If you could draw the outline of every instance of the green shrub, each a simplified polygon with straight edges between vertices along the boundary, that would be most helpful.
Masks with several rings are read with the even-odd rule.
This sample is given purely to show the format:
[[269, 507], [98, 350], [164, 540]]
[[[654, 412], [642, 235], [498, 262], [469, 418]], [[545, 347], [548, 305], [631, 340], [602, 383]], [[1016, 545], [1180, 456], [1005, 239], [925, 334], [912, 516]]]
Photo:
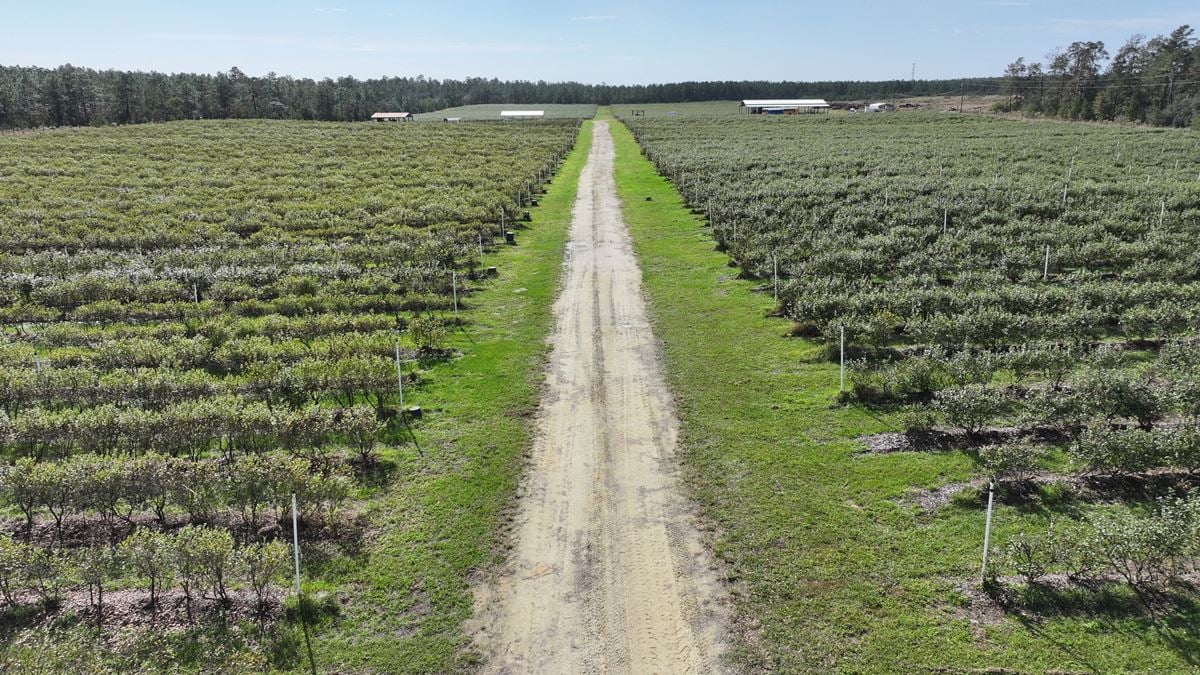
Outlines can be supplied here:
[[1023, 531], [1007, 542], [1001, 554], [1000, 568], [1009, 568], [1022, 577], [1026, 583], [1033, 584], [1039, 581], [1053, 568], [1063, 563], [1069, 555], [1072, 544], [1057, 533], [1052, 522], [1044, 535], [1026, 535]]
[[1089, 470], [1115, 474], [1139, 473], [1162, 465], [1171, 459], [1166, 452], [1162, 433], [1133, 428], [1127, 429], [1116, 429], [1102, 425], [1096, 425], [1086, 429], [1072, 444], [1070, 453]]
[[980, 463], [990, 476], [998, 480], [1014, 479], [1019, 480], [1026, 477], [1037, 468], [1038, 463], [1045, 455], [1045, 449], [1036, 445], [1028, 443], [1003, 443], [983, 447], [979, 449], [978, 456]]
[[448, 331], [443, 321], [431, 315], [415, 316], [409, 323], [409, 329], [414, 342], [423, 352], [435, 352], [442, 349], [448, 336]]
[[1001, 392], [983, 385], [976, 384], [942, 390], [934, 396], [934, 407], [949, 426], [958, 427], [970, 434], [981, 432], [988, 423], [1002, 414], [1007, 410], [1007, 399]]

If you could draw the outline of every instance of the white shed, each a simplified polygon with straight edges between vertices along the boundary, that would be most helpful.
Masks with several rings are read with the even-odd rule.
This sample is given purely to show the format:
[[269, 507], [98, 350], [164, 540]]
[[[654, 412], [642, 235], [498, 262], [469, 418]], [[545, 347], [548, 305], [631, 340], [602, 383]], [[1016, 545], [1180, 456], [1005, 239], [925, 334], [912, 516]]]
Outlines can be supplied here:
[[500, 114], [501, 118], [506, 119], [538, 119], [543, 118], [545, 114], [543, 110], [511, 110], [509, 111], [501, 111]]
[[825, 112], [830, 108], [830, 104], [824, 99], [750, 99], [742, 101], [741, 107], [751, 114], [791, 114]]
[[372, 114], [371, 119], [377, 122], [384, 122], [409, 121], [415, 118], [411, 112], [377, 112]]

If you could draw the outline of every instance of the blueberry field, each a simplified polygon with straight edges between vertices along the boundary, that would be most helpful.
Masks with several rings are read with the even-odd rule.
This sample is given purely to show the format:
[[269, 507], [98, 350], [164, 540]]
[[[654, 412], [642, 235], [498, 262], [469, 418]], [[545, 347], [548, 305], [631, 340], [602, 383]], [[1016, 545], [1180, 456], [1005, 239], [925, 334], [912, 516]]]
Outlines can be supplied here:
[[[671, 182], [737, 274], [770, 302], [781, 338], [806, 345], [795, 367], [825, 378], [829, 409], [803, 409], [779, 428], [801, 428], [800, 446], [839, 428], [850, 440], [851, 454], [806, 481], [858, 493], [868, 485], [862, 477], [841, 484], [838, 472], [882, 471], [874, 486], [904, 493], [896, 502], [916, 518], [877, 543], [888, 547], [903, 540], [925, 553], [927, 562], [893, 570], [893, 580], [922, 579], [938, 568], [937, 584], [979, 624], [983, 612], [1035, 623], [1071, 641], [1085, 621], [1137, 623], [1134, 633], [1168, 635], [1166, 651], [1187, 655], [1200, 553], [1200, 280], [1200, 151], [1194, 133], [919, 113], [762, 118], [709, 115], [699, 111], [671, 117], [621, 115], [647, 159]], [[721, 480], [736, 464], [700, 470], [700, 489], [737, 528], [759, 522], [773, 542], [789, 541], [798, 530], [721, 503], [750, 488]], [[806, 604], [798, 600], [761, 600], [780, 584], [812, 583], [823, 571], [795, 566], [760, 579], [747, 605], [779, 616], [763, 625], [768, 637]], [[987, 574], [980, 585], [983, 526], [992, 485], [998, 529], [991, 535]], [[1050, 647], [981, 663], [1059, 663]], [[729, 549], [748, 566], [765, 554], [739, 544], [747, 535], [731, 532]], [[795, 461], [830, 462], [842, 446], [800, 451]], [[708, 459], [709, 440], [697, 443], [698, 463], [733, 464], [735, 458]], [[1167, 663], [1133, 651], [1122, 667]], [[767, 637], [768, 652], [805, 651]], [[872, 634], [900, 636], [897, 625], [880, 623]], [[785, 471], [774, 480], [777, 495], [790, 485]], [[924, 612], [910, 609], [896, 621], [910, 621]], [[916, 658], [902, 650], [888, 659]]]
[[[474, 291], [498, 274], [491, 259], [517, 233], [577, 137], [578, 119], [510, 125], [272, 123], [260, 121], [175, 123], [104, 129], [70, 129], [0, 138], [0, 541], [0, 592], [9, 620], [8, 650], [0, 661], [19, 668], [41, 639], [77, 624], [93, 627], [104, 642], [125, 631], [174, 627], [180, 636], [248, 623], [257, 627], [222, 642], [232, 659], [254, 654], [277, 666], [290, 664], [270, 626], [282, 618], [316, 609], [281, 604], [291, 583], [292, 496], [297, 496], [297, 530], [318, 582], [333, 596], [347, 591], [333, 580], [369, 550], [380, 525], [367, 515], [400, 466], [422, 456], [416, 418], [401, 409], [398, 376], [411, 396], [422, 389], [428, 371], [458, 357], [452, 336], [470, 325]], [[181, 664], [206, 662], [177, 644]]]

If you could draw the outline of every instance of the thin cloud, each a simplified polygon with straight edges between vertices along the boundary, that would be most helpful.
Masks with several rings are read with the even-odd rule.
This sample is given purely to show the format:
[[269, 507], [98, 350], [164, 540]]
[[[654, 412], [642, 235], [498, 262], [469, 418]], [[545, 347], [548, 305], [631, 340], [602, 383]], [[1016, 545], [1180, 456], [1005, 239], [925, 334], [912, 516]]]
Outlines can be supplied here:
[[317, 13], [334, 14], [342, 13], [346, 13], [348, 10], [344, 8], [332, 8], [314, 7], [313, 11]]
[[571, 21], [602, 21], [615, 20], [619, 18], [617, 15], [586, 15], [582, 16], [571, 17]]
[[150, 36], [152, 39], [178, 41], [221, 42], [236, 42], [268, 44], [303, 43], [306, 39], [290, 36], [243, 34], [168, 34], [154, 34]]
[[327, 51], [338, 51], [368, 53], [533, 53], [560, 52], [576, 52], [590, 49], [589, 45], [574, 43], [556, 46], [537, 43], [501, 43], [446, 41], [372, 41], [350, 42], [325, 41], [318, 44], [317, 48]]

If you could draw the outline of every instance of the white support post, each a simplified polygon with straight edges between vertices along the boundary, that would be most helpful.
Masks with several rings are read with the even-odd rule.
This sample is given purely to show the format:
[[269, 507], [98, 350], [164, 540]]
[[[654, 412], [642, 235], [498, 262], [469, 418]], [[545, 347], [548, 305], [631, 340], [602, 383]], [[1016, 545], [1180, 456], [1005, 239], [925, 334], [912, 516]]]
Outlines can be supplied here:
[[948, 223], [948, 208], [944, 208], [943, 221], [943, 229], [942, 231], [944, 235], [947, 231]]
[[479, 256], [481, 260], [484, 256], [484, 249], [482, 239], [482, 233], [478, 233], [478, 244]]
[[404, 400], [403, 379], [400, 355], [400, 350], [398, 340], [395, 344], [395, 361], [398, 385], [399, 401], [402, 414], [404, 409]]
[[1045, 250], [1043, 281], [1046, 281], [1048, 278], [1048, 270], [1049, 266], [1050, 256], [1051, 249], [1049, 245], [1046, 245]]
[[199, 301], [198, 296], [198, 285], [195, 283], [193, 283], [193, 297], [194, 303], [198, 304]]
[[773, 253], [773, 277], [774, 299], [775, 303], [778, 304], [778, 260], [777, 253]]
[[459, 313], [458, 310], [457, 285], [457, 278], [456, 271], [452, 271], [452, 288], [453, 300], [454, 316], [457, 321]]
[[295, 573], [294, 587], [295, 593], [299, 596], [301, 587], [300, 564], [300, 557], [298, 535], [298, 517], [297, 496], [293, 490], [292, 497], [293, 544], [294, 558], [294, 575]]
[[984, 583], [986, 579], [986, 575], [990, 542], [990, 532], [992, 519], [994, 498], [994, 480], [989, 485], [988, 501], [986, 514], [984, 540], [983, 545], [982, 559], [980, 583]]
[[845, 333], [844, 324], [839, 326], [840, 342], [840, 359], [839, 382], [839, 392], [845, 392]]
[[1161, 202], [1159, 220], [1158, 224], [1160, 228], [1163, 226], [1165, 214], [1165, 198]]

